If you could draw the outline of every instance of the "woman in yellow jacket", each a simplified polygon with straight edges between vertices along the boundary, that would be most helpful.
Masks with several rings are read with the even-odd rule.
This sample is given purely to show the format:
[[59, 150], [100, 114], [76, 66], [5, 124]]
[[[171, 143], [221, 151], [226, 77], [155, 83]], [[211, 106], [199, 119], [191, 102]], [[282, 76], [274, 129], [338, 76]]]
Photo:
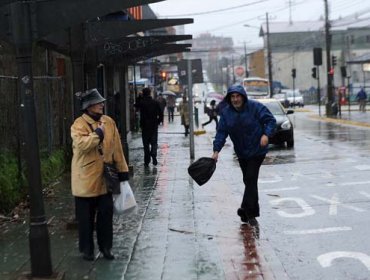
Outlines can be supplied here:
[[111, 260], [115, 258], [111, 252], [113, 235], [113, 205], [112, 194], [108, 192], [103, 177], [103, 162], [114, 163], [118, 171], [120, 181], [128, 180], [128, 166], [124, 156], [119, 134], [115, 123], [113, 119], [103, 114], [105, 100], [96, 89], [92, 89], [85, 92], [76, 94], [81, 100], [83, 115], [77, 118], [71, 127], [71, 131], [73, 154], [71, 170], [72, 192], [76, 202], [76, 214], [78, 222], [79, 234], [79, 249], [82, 255], [85, 260], [94, 260], [94, 241], [93, 236], [95, 216], [96, 216], [96, 222], [97, 242], [100, 251], [106, 259]]
[[189, 106], [188, 102], [187, 97], [184, 92], [183, 98], [179, 105], [179, 109], [181, 118], [181, 124], [184, 126], [185, 130], [185, 136], [188, 136], [189, 132], [190, 122], [189, 110]]

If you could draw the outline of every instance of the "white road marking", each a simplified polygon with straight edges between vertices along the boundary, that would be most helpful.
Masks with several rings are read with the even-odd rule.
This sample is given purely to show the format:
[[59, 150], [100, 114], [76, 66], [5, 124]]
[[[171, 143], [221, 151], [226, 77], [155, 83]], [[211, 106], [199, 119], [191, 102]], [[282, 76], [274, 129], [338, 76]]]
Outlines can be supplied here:
[[362, 171], [369, 170], [370, 170], [370, 165], [358, 165], [353, 167], [355, 168]]
[[367, 198], [370, 198], [370, 194], [364, 191], [363, 191], [358, 192]]
[[330, 266], [332, 265], [332, 261], [338, 258], [352, 258], [357, 259], [363, 263], [367, 268], [369, 271], [370, 269], [370, 257], [364, 253], [358, 252], [338, 251], [333, 251], [335, 252], [331, 252], [318, 256], [317, 259], [321, 266], [325, 268]]
[[330, 204], [329, 211], [330, 215], [336, 215], [337, 213], [337, 207], [340, 205], [344, 208], [350, 209], [355, 211], [358, 212], [365, 212], [365, 210], [361, 208], [350, 205], [343, 204], [339, 202], [337, 195], [338, 194], [334, 194], [332, 200], [328, 199], [315, 195], [311, 195], [311, 197], [324, 202], [328, 202]]
[[369, 185], [370, 183], [370, 181], [362, 181], [358, 182], [351, 182], [343, 183], [339, 184], [342, 186], [346, 186], [361, 185]]
[[288, 187], [284, 188], [279, 188], [265, 189], [259, 191], [261, 192], [267, 192], [282, 191], [288, 191], [300, 189], [299, 187]]
[[315, 234], [328, 233], [332, 232], [345, 231], [349, 231], [353, 229], [350, 227], [329, 227], [327, 228], [314, 229], [306, 230], [298, 230], [284, 231], [285, 234], [294, 235], [298, 235]]
[[291, 198], [284, 198], [276, 199], [269, 202], [274, 206], [279, 206], [277, 205], [282, 204], [285, 202], [289, 202], [291, 201], [296, 203], [301, 207], [302, 211], [303, 212], [297, 213], [288, 213], [282, 210], [277, 210], [277, 212], [280, 216], [290, 218], [299, 218], [313, 215], [315, 214], [315, 210], [303, 200], [304, 199], [293, 197], [289, 197]]
[[273, 176], [269, 176], [269, 178], [261, 178], [261, 176], [258, 180], [259, 185], [260, 184], [269, 183], [275, 183], [283, 181], [282, 177], [276, 174], [273, 174]]

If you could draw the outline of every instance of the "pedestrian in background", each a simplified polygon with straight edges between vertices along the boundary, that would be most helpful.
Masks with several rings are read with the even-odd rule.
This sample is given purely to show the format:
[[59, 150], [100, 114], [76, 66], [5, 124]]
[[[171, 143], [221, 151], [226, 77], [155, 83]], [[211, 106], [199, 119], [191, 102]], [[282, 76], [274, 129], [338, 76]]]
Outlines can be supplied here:
[[[157, 98], [157, 102], [158, 102], [162, 111], [162, 114], [164, 114], [164, 111], [167, 104], [166, 100], [161, 93], [160, 93]], [[162, 120], [162, 125], [163, 123], [163, 118]]]
[[174, 113], [176, 105], [176, 101], [175, 96], [171, 95], [170, 94], [167, 98], [167, 106], [168, 118], [168, 122], [173, 122], [174, 120]]
[[214, 120], [216, 124], [216, 128], [217, 130], [218, 123], [216, 103], [215, 99], [210, 102], [210, 108], [208, 108], [207, 113], [209, 117], [209, 120], [206, 122], [202, 124], [202, 127], [206, 126]]
[[142, 91], [142, 99], [140, 103], [140, 125], [142, 132], [142, 139], [144, 150], [144, 164], [147, 168], [152, 158], [152, 162], [155, 167], [158, 163], [157, 159], [158, 137], [158, 125], [163, 122], [163, 112], [161, 108], [159, 103], [151, 97], [151, 90], [148, 88], [144, 88]]
[[95, 219], [96, 223], [97, 242], [100, 251], [106, 259], [111, 260], [115, 258], [111, 252], [113, 235], [113, 207], [112, 194], [108, 192], [103, 177], [103, 162], [114, 163], [119, 173], [119, 177], [120, 181], [125, 181], [129, 179], [128, 174], [128, 167], [124, 156], [119, 133], [114, 120], [104, 114], [104, 99], [96, 89], [92, 89], [85, 92], [76, 94], [81, 100], [83, 115], [76, 119], [71, 127], [71, 131], [73, 154], [71, 170], [72, 192], [76, 202], [76, 214], [78, 223], [79, 241], [79, 249], [84, 259], [90, 261], [94, 260], [94, 240], [93, 236]]
[[189, 110], [189, 106], [187, 98], [185, 94], [184, 93], [183, 98], [179, 105], [179, 109], [181, 118], [181, 124], [184, 126], [185, 130], [185, 136], [188, 136], [189, 132], [190, 120]]
[[363, 87], [362, 86], [359, 92], [358, 92], [356, 97], [359, 103], [359, 111], [362, 112], [366, 112], [366, 105], [367, 99], [367, 95]]
[[268, 137], [273, 135], [276, 127], [276, 120], [268, 109], [261, 103], [254, 100], [248, 100], [247, 94], [241, 85], [229, 87], [225, 98], [228, 104], [222, 111], [218, 127], [213, 145], [213, 153], [212, 158], [218, 160], [219, 153], [223, 147], [229, 135], [234, 146], [234, 150], [238, 158], [243, 175], [243, 180], [245, 187], [241, 207], [236, 211], [242, 221], [251, 225], [257, 225], [256, 217], [259, 217], [260, 213], [257, 182], [258, 182], [259, 169], [268, 151]]

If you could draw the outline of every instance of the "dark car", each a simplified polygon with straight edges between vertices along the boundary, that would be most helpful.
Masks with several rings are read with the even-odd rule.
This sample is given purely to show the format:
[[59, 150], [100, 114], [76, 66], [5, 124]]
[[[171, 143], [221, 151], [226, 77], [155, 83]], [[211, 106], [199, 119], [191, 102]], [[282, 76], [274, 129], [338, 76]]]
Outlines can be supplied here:
[[277, 128], [275, 133], [273, 137], [269, 138], [269, 143], [278, 145], [286, 143], [289, 148], [294, 147], [294, 137], [293, 126], [291, 121], [287, 115], [294, 113], [294, 110], [290, 109], [285, 110], [279, 101], [275, 99], [259, 99], [258, 101], [264, 104], [268, 108], [275, 118], [277, 122]]

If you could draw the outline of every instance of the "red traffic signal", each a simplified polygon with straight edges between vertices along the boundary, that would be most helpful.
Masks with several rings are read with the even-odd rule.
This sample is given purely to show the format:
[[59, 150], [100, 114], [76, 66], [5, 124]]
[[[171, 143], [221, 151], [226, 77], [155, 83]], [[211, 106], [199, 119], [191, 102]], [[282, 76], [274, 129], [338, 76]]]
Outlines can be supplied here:
[[167, 73], [165, 71], [161, 71], [161, 78], [164, 80], [166, 80]]

